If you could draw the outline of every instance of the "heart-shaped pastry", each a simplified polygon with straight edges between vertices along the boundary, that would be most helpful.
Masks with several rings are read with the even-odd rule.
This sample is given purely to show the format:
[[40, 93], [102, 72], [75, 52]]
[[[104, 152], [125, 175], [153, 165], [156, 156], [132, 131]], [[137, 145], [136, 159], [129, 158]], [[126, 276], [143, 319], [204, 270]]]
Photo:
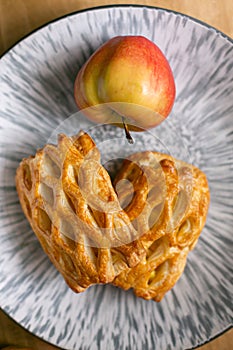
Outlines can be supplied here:
[[124, 162], [115, 180], [115, 190], [108, 173], [100, 162], [100, 153], [89, 135], [81, 131], [78, 135], [71, 137], [59, 134], [57, 146], [49, 144], [37, 152], [35, 156], [22, 160], [16, 174], [16, 185], [21, 205], [24, 212], [43, 248], [53, 263], [63, 276], [69, 286], [76, 292], [81, 292], [91, 285], [97, 283], [112, 283], [125, 289], [133, 287], [137, 295], [147, 299], [160, 300], [166, 291], [172, 287], [184, 269], [187, 253], [195, 244], [205, 222], [209, 200], [209, 192], [206, 177], [199, 169], [166, 155], [154, 152], [144, 152], [133, 155]]

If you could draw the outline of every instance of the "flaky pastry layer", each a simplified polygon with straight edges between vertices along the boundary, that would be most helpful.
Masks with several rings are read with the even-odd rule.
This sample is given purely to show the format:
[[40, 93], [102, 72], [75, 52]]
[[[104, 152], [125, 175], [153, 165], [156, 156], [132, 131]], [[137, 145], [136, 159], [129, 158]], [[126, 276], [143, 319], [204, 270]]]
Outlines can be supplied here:
[[[161, 300], [166, 292], [172, 288], [181, 275], [185, 267], [188, 252], [193, 249], [205, 224], [210, 198], [207, 179], [204, 173], [198, 168], [174, 158], [168, 155], [156, 152], [144, 152], [135, 154], [125, 160], [115, 180], [115, 186], [118, 190], [118, 197], [122, 206], [136, 229], [146, 231], [141, 237], [141, 241], [147, 253], [135, 267], [127, 268], [116, 277], [113, 284], [126, 290], [132, 287], [137, 296], [147, 299]], [[128, 197], [133, 199], [127, 204]], [[140, 183], [144, 183], [142, 192]], [[129, 196], [132, 191], [134, 196]]]
[[48, 144], [42, 149], [37, 151], [36, 155], [22, 160], [16, 172], [16, 186], [22, 208], [32, 228], [49, 258], [63, 276], [68, 285], [76, 292], [81, 292], [91, 285], [98, 283], [111, 283], [124, 289], [133, 288], [136, 295], [146, 299], [160, 301], [166, 292], [171, 289], [183, 272], [186, 262], [188, 252], [194, 247], [205, 223], [209, 202], [209, 191], [206, 176], [197, 168], [167, 155], [155, 152], [144, 152], [135, 154], [125, 160], [113, 184], [108, 173], [100, 163], [100, 154], [94, 142], [88, 134], [81, 131], [77, 136], [69, 137], [63, 134], [59, 135], [57, 146]]

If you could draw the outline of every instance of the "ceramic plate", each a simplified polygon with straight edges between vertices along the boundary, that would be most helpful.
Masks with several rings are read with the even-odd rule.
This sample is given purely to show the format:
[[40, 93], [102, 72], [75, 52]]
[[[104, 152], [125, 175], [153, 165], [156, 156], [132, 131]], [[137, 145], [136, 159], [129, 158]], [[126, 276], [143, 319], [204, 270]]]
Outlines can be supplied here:
[[[230, 39], [213, 28], [181, 14], [155, 8], [128, 6], [93, 9], [73, 14], [51, 23], [22, 40], [2, 57], [0, 65], [1, 86], [0, 91], [0, 175], [0, 196], [1, 200], [0, 225], [0, 307], [21, 325], [34, 334], [53, 344], [65, 349], [93, 349], [186, 349], [200, 345], [232, 326], [232, 265], [233, 189], [233, 45]], [[78, 111], [73, 96], [73, 83], [78, 70], [94, 50], [111, 37], [126, 34], [143, 35], [155, 42], [167, 56], [175, 76], [177, 95], [172, 113], [166, 121], [152, 131], [153, 136], [150, 147], [168, 149], [172, 155], [190, 161], [204, 171], [208, 177], [211, 194], [211, 202], [207, 222], [195, 250], [190, 253], [185, 271], [173, 290], [159, 303], [137, 299], [131, 291], [125, 292], [112, 286], [93, 286], [82, 294], [77, 295], [69, 289], [43, 252], [21, 210], [15, 188], [14, 178], [16, 169], [21, 159], [32, 154], [60, 130], [75, 134], [81, 124], [84, 129], [91, 128], [87, 121], [71, 117]], [[103, 127], [91, 134], [97, 142], [103, 138]], [[122, 148], [120, 142], [116, 142], [114, 150], [116, 157]], [[141, 137], [141, 144], [147, 147], [148, 133]], [[112, 129], [107, 127], [105, 137], [111, 138]]]

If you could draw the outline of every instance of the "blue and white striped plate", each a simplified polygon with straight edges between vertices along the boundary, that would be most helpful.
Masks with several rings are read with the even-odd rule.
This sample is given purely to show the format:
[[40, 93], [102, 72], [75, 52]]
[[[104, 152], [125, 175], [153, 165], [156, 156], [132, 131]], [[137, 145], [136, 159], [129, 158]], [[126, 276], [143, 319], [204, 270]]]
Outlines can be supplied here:
[[[64, 349], [112, 349], [162, 349], [187, 349], [206, 342], [232, 325], [232, 277], [233, 261], [232, 257], [233, 223], [233, 45], [230, 39], [213, 28], [180, 14], [156, 8], [129, 6], [121, 6], [94, 9], [73, 14], [52, 23], [35, 32], [8, 51], [1, 59], [0, 68], [0, 196], [1, 203], [0, 218], [0, 307], [21, 325], [38, 336]], [[73, 96], [73, 84], [77, 71], [94, 50], [111, 37], [125, 34], [144, 35], [155, 42], [162, 50], [169, 60], [175, 76], [177, 91], [177, 96], [172, 115], [155, 131], [163, 143], [170, 141], [169, 150], [180, 155], [185, 147], [188, 152], [189, 158], [207, 174], [211, 193], [211, 203], [206, 226], [194, 251], [190, 254], [185, 272], [173, 290], [168, 293], [160, 304], [136, 298], [131, 291], [125, 292], [112, 286], [95, 286], [78, 295], [69, 290], [62, 278], [57, 272], [41, 249], [20, 208], [14, 182], [15, 171], [21, 159], [32, 154], [47, 141], [57, 127], [77, 111]]]

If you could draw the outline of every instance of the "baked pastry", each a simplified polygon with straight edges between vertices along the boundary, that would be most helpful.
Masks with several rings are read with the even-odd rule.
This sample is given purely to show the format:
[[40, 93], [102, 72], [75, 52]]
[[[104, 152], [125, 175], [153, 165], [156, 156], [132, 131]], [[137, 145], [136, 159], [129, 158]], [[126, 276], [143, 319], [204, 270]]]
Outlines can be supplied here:
[[[181, 275], [184, 269], [188, 252], [194, 248], [206, 220], [209, 202], [209, 193], [208, 184], [205, 174], [195, 167], [184, 162], [175, 159], [171, 156], [155, 152], [142, 152], [130, 156], [124, 163], [115, 180], [115, 186], [118, 191], [118, 197], [121, 204], [136, 229], [142, 232], [140, 239], [148, 254], [134, 268], [127, 268], [114, 279], [113, 284], [126, 290], [132, 287], [136, 295], [146, 299], [153, 299], [159, 302], [168, 290], [172, 288]], [[132, 198], [131, 202], [127, 198]]]
[[49, 144], [37, 152], [35, 156], [23, 159], [17, 170], [16, 179], [16, 185], [21, 205], [27, 218], [45, 251], [53, 263], [63, 276], [70, 287], [77, 292], [81, 292], [94, 283], [109, 283], [123, 270], [130, 266], [135, 266], [146, 253], [140, 241], [135, 240], [137, 233], [130, 221], [128, 216], [121, 208], [107, 171], [100, 165], [100, 154], [93, 141], [88, 134], [81, 132], [77, 136], [68, 137], [62, 134], [58, 138], [58, 146]]
[[197, 168], [164, 154], [153, 152], [145, 152], [134, 154], [124, 161], [115, 179], [114, 188], [107, 172], [100, 163], [100, 153], [89, 135], [81, 131], [77, 136], [68, 137], [62, 134], [58, 136], [58, 145], [47, 145], [33, 156], [22, 160], [16, 173], [16, 185], [22, 207], [25, 214], [46, 253], [72, 289], [76, 292], [81, 292], [91, 285], [97, 283], [111, 283], [124, 289], [133, 288], [137, 296], [158, 301], [175, 283], [182, 273], [186, 263], [187, 254], [195, 245], [205, 222], [209, 201], [208, 183], [204, 174]]

